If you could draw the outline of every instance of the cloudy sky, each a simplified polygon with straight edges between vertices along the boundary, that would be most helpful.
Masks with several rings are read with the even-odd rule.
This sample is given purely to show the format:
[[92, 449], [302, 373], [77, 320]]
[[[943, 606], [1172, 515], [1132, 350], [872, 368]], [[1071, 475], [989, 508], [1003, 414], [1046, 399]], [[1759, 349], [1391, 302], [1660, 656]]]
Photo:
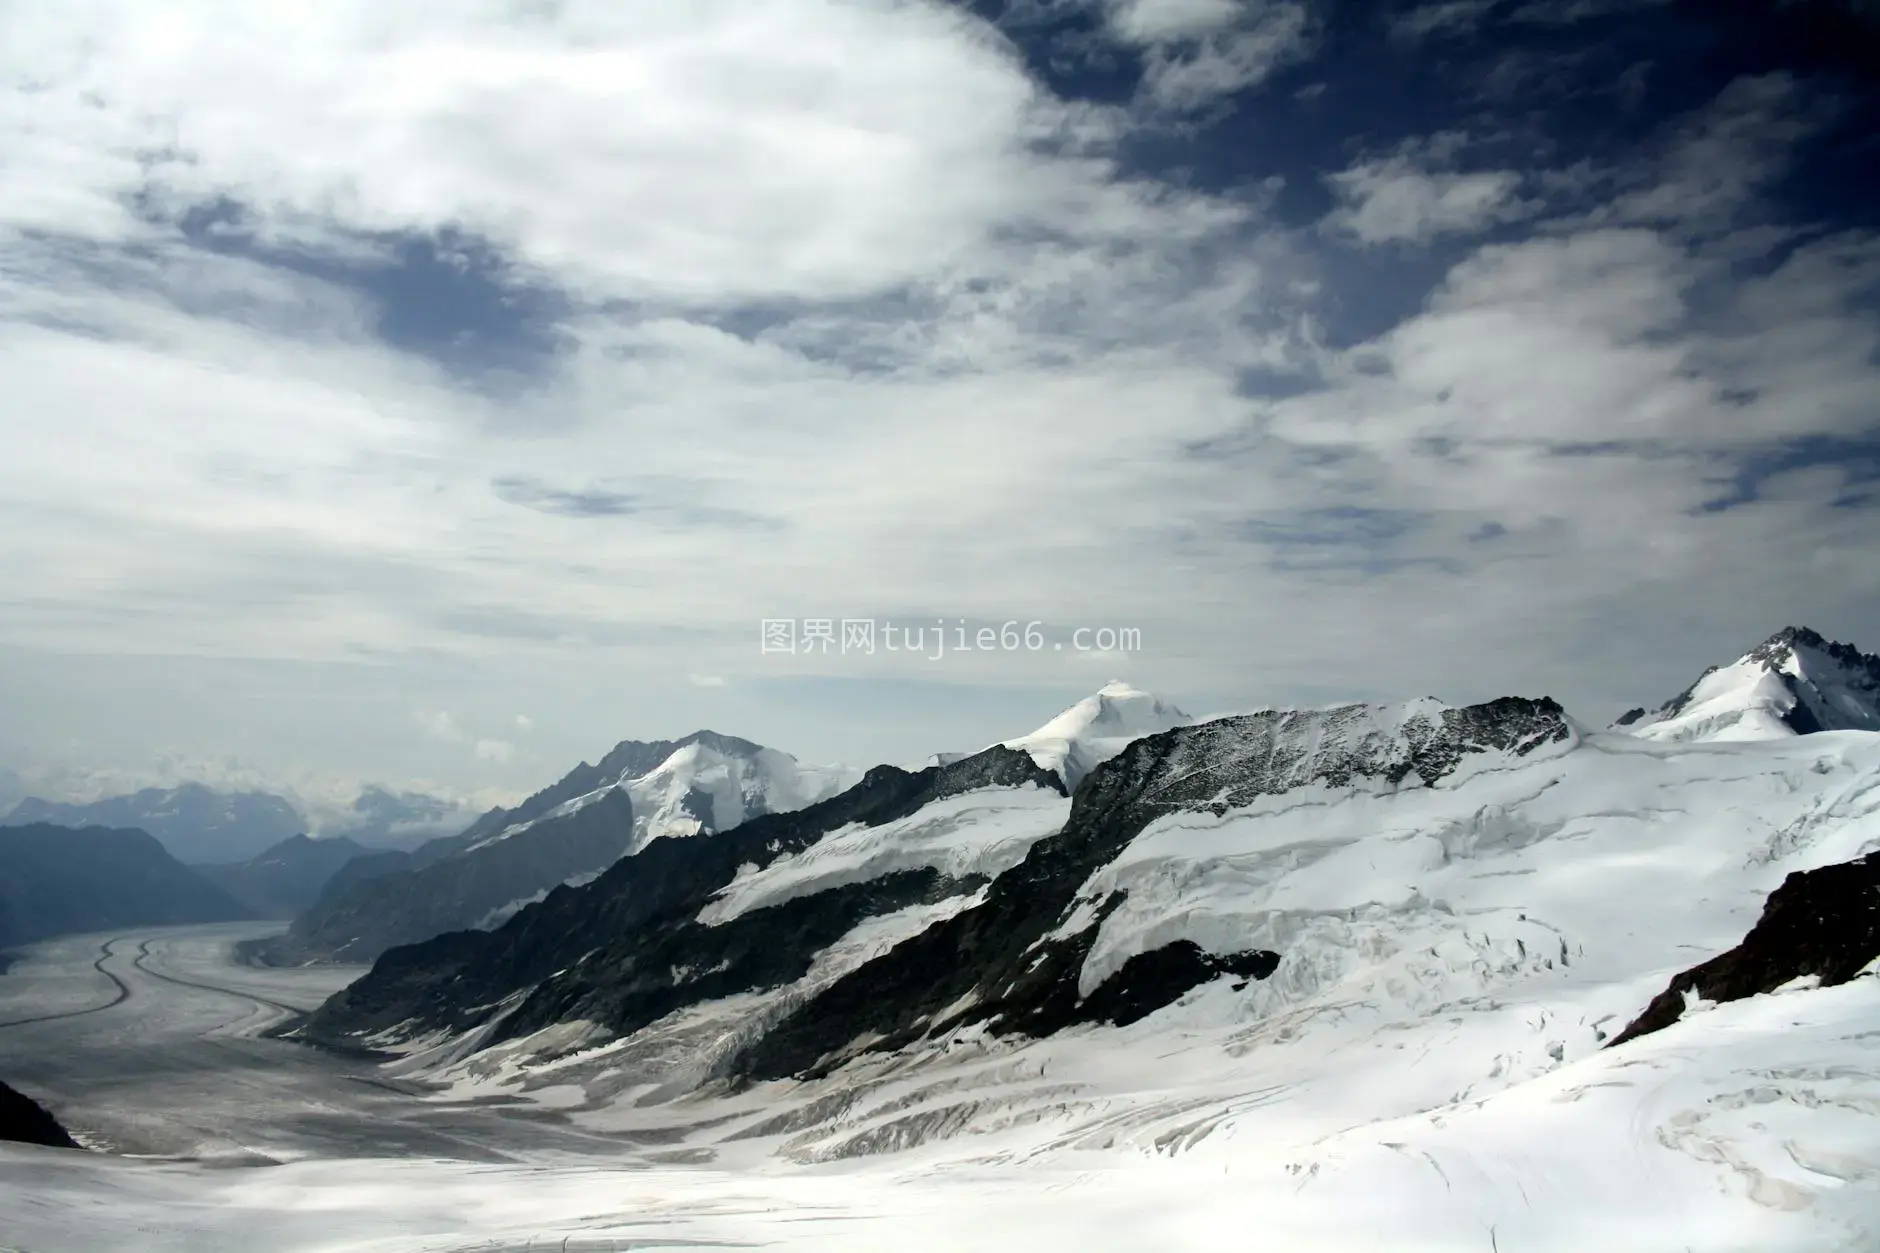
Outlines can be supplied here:
[[[278, 3], [0, 2], [0, 766], [0, 791], [193, 776], [342, 787], [362, 779], [527, 791], [622, 738], [673, 736], [706, 724], [822, 760], [901, 760], [1020, 733], [1114, 676], [1201, 711], [1354, 698], [1553, 693], [1588, 722], [1663, 698], [1789, 621], [1880, 647], [1879, 17], [1871, 0], [1440, 0], [1392, 5], [1333, 0], [373, 0]], [[763, 653], [760, 621], [845, 618], [928, 627], [1042, 623], [1039, 649]], [[1141, 632], [1129, 655], [1072, 646], [1077, 627]]]

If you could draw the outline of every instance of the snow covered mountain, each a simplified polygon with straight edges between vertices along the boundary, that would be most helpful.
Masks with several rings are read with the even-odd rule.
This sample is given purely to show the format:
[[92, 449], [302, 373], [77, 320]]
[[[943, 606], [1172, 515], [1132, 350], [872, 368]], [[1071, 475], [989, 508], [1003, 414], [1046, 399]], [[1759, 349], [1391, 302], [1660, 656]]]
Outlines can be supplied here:
[[[627, 851], [636, 851], [653, 839], [724, 832], [753, 816], [794, 811], [843, 790], [859, 781], [863, 771], [850, 767], [805, 765], [784, 752], [703, 730], [676, 742], [642, 746], [629, 761], [603, 761], [601, 784], [537, 816], [515, 822], [471, 844], [471, 849], [509, 838], [577, 812], [616, 791], [623, 792], [633, 805], [633, 832]], [[671, 752], [649, 769], [639, 769], [669, 747]]]
[[1135, 739], [1186, 724], [1192, 720], [1179, 709], [1120, 680], [1113, 680], [1093, 695], [1083, 699], [1030, 734], [1007, 742], [1006, 746], [1026, 751], [1044, 768], [1057, 772], [1068, 788], [1074, 789], [1093, 768], [1114, 756]]
[[[437, 951], [471, 948], [493, 962], [488, 983], [459, 977], [470, 960], [460, 954], [444, 959], [464, 987], [484, 988], [468, 1019], [448, 1009], [450, 1030], [491, 1027], [494, 1013], [514, 1009], [500, 1029], [511, 1032], [540, 1015], [563, 1016], [569, 997], [608, 1005], [603, 1016], [615, 1023], [637, 1021], [646, 1004], [670, 1005], [702, 994], [638, 973], [651, 952], [670, 953], [672, 970], [709, 970], [702, 995], [775, 986], [778, 969], [823, 984], [911, 928], [965, 907], [974, 893], [1024, 860], [1032, 845], [1063, 825], [1073, 784], [1140, 735], [1187, 720], [1178, 709], [1115, 681], [1025, 736], [974, 754], [938, 754], [915, 770], [880, 765], [845, 791], [843, 771], [807, 771], [783, 755], [720, 736], [697, 737], [642, 774], [624, 773], [514, 824], [494, 828], [472, 848], [497, 845], [543, 824], [565, 821], [612, 793], [631, 797], [635, 828], [622, 858], [604, 878], [560, 896], [552, 924], [528, 911], [490, 938], [442, 936]], [[369, 982], [343, 1007], [336, 1001], [310, 1028], [329, 1037], [379, 1023], [376, 1006], [400, 1006], [406, 993], [434, 1001], [430, 993], [372, 987]], [[567, 971], [598, 932], [620, 939], [614, 959], [629, 976], [620, 988], [590, 951], [586, 971]], [[380, 964], [420, 983], [429, 977], [432, 955], [400, 951]], [[508, 1003], [527, 989], [507, 980], [558, 968], [562, 973], [520, 1010]], [[746, 821], [708, 841], [674, 841], [726, 816]], [[784, 917], [794, 918], [790, 942], [770, 945], [761, 938]], [[810, 936], [837, 943], [839, 961], [806, 946]], [[805, 987], [767, 1001], [772, 1018]], [[622, 917], [660, 919], [660, 925], [643, 933]]]
[[[1634, 1247], [1780, 1247], [1774, 1217], [1807, 1207], [1810, 1239], [1863, 1240], [1853, 1161], [1880, 1137], [1854, 1109], [1876, 1091], [1841, 1042], [1880, 1029], [1880, 979], [1804, 993], [1862, 970], [1865, 920], [1841, 924], [1828, 966], [1792, 951], [1742, 977], [1691, 964], [1788, 925], [1770, 893], [1880, 848], [1880, 734], [1840, 731], [1746, 743], [1693, 744], [1587, 732], [1552, 701], [1510, 698], [1458, 709], [1438, 702], [1271, 711], [1174, 727], [1124, 743], [1064, 797], [1058, 769], [1007, 746], [913, 774], [882, 766], [849, 791], [793, 814], [759, 817], [714, 840], [654, 840], [585, 887], [556, 893], [495, 929], [396, 950], [302, 1026], [305, 1037], [388, 1051], [391, 1072], [441, 1085], [440, 1100], [499, 1095], [537, 1100], [577, 1127], [656, 1143], [687, 1161], [821, 1163], [894, 1152], [939, 1169], [1090, 1169], [1091, 1162], [1159, 1157], [1204, 1188], [1230, 1170], [1298, 1231], [1333, 1230], [1324, 1216], [1379, 1195], [1396, 1222], [1424, 1223], [1423, 1191], [1478, 1195], [1502, 1247], [1585, 1247], [1572, 1209], [1537, 1193], [1504, 1207], [1499, 1172], [1572, 1181], [1571, 1195], [1626, 1196], [1647, 1220]], [[1732, 981], [1779, 1004], [1711, 1007], [1706, 995]], [[1851, 879], [1838, 871], [1802, 892], [1810, 920]], [[1665, 993], [1650, 1036], [1608, 1046]], [[1426, 1247], [1456, 1247], [1467, 1233], [1443, 1226]], [[1778, 1144], [1749, 1127], [1756, 1120], [1782, 1125]]]
[[589, 882], [620, 857], [658, 839], [723, 832], [759, 814], [789, 812], [841, 790], [858, 779], [860, 771], [802, 764], [787, 754], [736, 738], [704, 730], [675, 741], [622, 741], [595, 765], [584, 763], [513, 810], [493, 809], [456, 836], [432, 841], [411, 853], [356, 859], [294, 923], [285, 936], [252, 946], [254, 956], [283, 965], [326, 960], [367, 961], [395, 945], [416, 943], [447, 931], [493, 927], [562, 886]]
[[1635, 709], [1622, 716], [1614, 726], [1645, 738], [1666, 741], [1756, 740], [1835, 730], [1880, 730], [1880, 659], [1846, 643], [1832, 642], [1806, 627], [1787, 627], [1727, 666], [1710, 668], [1692, 687], [1653, 711]]
[[[793, 812], [762, 815], [708, 839], [657, 839], [643, 844], [589, 884], [550, 894], [493, 931], [450, 934], [384, 954], [370, 975], [324, 1005], [304, 1030], [312, 1038], [377, 1047], [390, 1029], [405, 1044], [428, 1040], [459, 1050], [488, 1039], [552, 1026], [566, 1033], [631, 1031], [679, 1008], [706, 1002], [730, 1002], [751, 1028], [788, 1007], [793, 982], [825, 983], [877, 949], [964, 905], [994, 876], [1022, 862], [1032, 845], [1059, 827], [1069, 807], [1060, 781], [1018, 751], [996, 747], [951, 764], [912, 772], [881, 765], [841, 794]], [[687, 1061], [710, 1065], [711, 1049]]]

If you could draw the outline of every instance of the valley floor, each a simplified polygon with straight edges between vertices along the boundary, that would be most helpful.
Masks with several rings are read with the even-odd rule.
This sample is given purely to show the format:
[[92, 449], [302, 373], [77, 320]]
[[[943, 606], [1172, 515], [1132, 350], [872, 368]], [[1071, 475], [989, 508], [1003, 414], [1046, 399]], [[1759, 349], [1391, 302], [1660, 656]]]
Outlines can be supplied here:
[[231, 964], [230, 945], [256, 928], [218, 927], [65, 939], [31, 949], [0, 981], [0, 1075], [50, 1105], [80, 1138], [112, 1154], [0, 1146], [0, 1246], [43, 1253], [84, 1250], [295, 1250], [454, 1253], [459, 1250], [725, 1248], [849, 1250], [1434, 1250], [1803, 1250], [1880, 1248], [1880, 978], [1761, 997], [1709, 1010], [1621, 1050], [1595, 1050], [1471, 1089], [1462, 1079], [1493, 1033], [1549, 1034], [1514, 1006], [1436, 1019], [1417, 1029], [1349, 1024], [1318, 1050], [1262, 1049], [1258, 1037], [1172, 1023], [1066, 1037], [1019, 1051], [966, 1049], [875, 1072], [872, 1098], [966, 1111], [952, 1129], [907, 1120], [906, 1150], [812, 1161], [788, 1152], [789, 1132], [748, 1135], [762, 1116], [801, 1102], [788, 1085], [573, 1118], [551, 1099], [503, 1104], [420, 1092], [370, 1064], [258, 1037], [291, 1008], [309, 1007], [356, 971], [259, 971]]

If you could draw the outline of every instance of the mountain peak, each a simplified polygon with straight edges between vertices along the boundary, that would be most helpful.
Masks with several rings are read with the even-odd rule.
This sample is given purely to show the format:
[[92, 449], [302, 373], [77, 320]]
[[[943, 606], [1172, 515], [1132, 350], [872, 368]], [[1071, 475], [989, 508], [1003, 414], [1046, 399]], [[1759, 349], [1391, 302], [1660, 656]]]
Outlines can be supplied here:
[[1027, 751], [1040, 767], [1057, 772], [1067, 788], [1073, 791], [1085, 775], [1136, 739], [1187, 724], [1193, 720], [1179, 708], [1123, 680], [1113, 679], [1091, 696], [1080, 700], [1029, 734], [1006, 742], [1004, 746]]
[[564, 818], [616, 792], [624, 794], [632, 806], [633, 832], [629, 852], [661, 836], [702, 834], [724, 830], [761, 814], [796, 810], [844, 790], [859, 780], [862, 772], [847, 767], [810, 765], [783, 752], [745, 739], [704, 729], [673, 740], [619, 742], [595, 767], [583, 763], [555, 787], [531, 799], [509, 820], [477, 832], [469, 848], [501, 841], [547, 821]]
[[1791, 625], [1783, 628], [1727, 666], [1711, 666], [1686, 690], [1654, 711], [1631, 710], [1615, 724], [1643, 737], [1661, 740], [1734, 740], [1775, 738], [1833, 730], [1880, 730], [1880, 659], [1851, 644], [1830, 640], [1808, 627]]

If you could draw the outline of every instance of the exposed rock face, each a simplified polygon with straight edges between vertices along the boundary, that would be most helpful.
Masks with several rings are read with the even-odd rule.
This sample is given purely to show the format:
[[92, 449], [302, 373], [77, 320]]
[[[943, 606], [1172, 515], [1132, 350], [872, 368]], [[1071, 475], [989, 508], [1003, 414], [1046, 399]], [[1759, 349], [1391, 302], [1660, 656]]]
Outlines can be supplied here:
[[1076, 1007], [1074, 1021], [1104, 1021], [1119, 1026], [1125, 1026], [1158, 1010], [1195, 987], [1226, 973], [1243, 979], [1265, 979], [1278, 967], [1279, 954], [1258, 950], [1226, 955], [1208, 954], [1192, 941], [1182, 940], [1131, 957]]
[[1759, 920], [1738, 947], [1678, 975], [1613, 1042], [1612, 1046], [1662, 1029], [1679, 1020], [1691, 999], [1720, 1003], [1773, 991], [1798, 978], [1814, 976], [1822, 987], [1846, 983], [1880, 955], [1880, 852], [1857, 860], [1811, 871], [1791, 873], [1769, 897]]
[[1727, 666], [1712, 666], [1690, 687], [1652, 712], [1634, 708], [1613, 724], [1647, 738], [1666, 740], [1726, 740], [1757, 739], [1840, 730], [1880, 730], [1880, 658], [1862, 652], [1853, 645], [1828, 640], [1809, 628], [1788, 626]]
[[37, 824], [0, 829], [0, 945], [23, 943], [57, 935], [133, 927], [233, 921], [254, 917], [251, 911], [169, 855], [155, 838], [142, 831]]
[[5, 1084], [0, 1082], [0, 1140], [54, 1147], [76, 1149], [80, 1147], [50, 1113], [36, 1102]]
[[935, 1031], [982, 1022], [993, 1032], [1045, 1036], [1077, 1021], [1130, 1021], [1163, 1006], [1222, 971], [1261, 978], [1276, 966], [1279, 955], [1256, 952], [1209, 960], [1179, 944], [1133, 959], [1086, 997], [1080, 994], [1080, 974], [1105, 916], [1121, 902], [1120, 895], [1095, 903], [1086, 920], [1075, 920], [1080, 888], [1153, 820], [1179, 808], [1224, 813], [1266, 795], [1316, 783], [1340, 788], [1367, 777], [1398, 785], [1414, 774], [1427, 784], [1448, 774], [1468, 755], [1492, 751], [1522, 753], [1572, 734], [1558, 703], [1510, 698], [1463, 709], [1434, 708], [1399, 721], [1368, 705], [1306, 712], [1269, 712], [1189, 726], [1140, 739], [1091, 773], [1077, 790], [1064, 831], [1035, 845], [1023, 863], [991, 884], [984, 903], [926, 930], [844, 978], [755, 1043], [738, 1061], [738, 1073], [749, 1080], [824, 1073], [861, 1049], [889, 1051]]
[[937, 800], [983, 788], [1038, 786], [1062, 792], [1057, 778], [1022, 753], [999, 746], [952, 764], [913, 772], [878, 766], [847, 792], [798, 811], [762, 816], [705, 839], [661, 839], [646, 845], [585, 886], [559, 888], [494, 931], [453, 933], [386, 953], [370, 974], [324, 1004], [302, 1031], [309, 1037], [348, 1042], [392, 1026], [463, 1031], [507, 1012], [490, 1040], [509, 1038], [557, 1022], [581, 1019], [624, 1033], [684, 1005], [797, 979], [820, 952], [865, 917], [975, 889], [977, 881], [948, 878], [931, 869], [906, 871], [785, 902], [714, 926], [697, 920], [712, 898], [745, 868], [761, 868], [851, 824], [878, 825], [898, 820]]

